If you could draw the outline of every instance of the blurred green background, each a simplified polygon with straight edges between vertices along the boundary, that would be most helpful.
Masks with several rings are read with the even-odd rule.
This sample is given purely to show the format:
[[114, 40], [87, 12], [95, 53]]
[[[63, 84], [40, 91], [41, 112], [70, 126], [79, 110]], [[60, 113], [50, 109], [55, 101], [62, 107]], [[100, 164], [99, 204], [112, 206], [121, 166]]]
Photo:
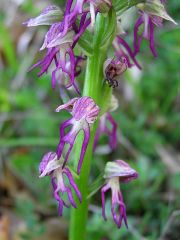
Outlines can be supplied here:
[[[105, 162], [119, 158], [126, 160], [139, 172], [139, 178], [130, 184], [121, 186], [126, 204], [129, 224], [128, 230], [123, 227], [119, 231], [111, 219], [110, 211], [108, 211], [109, 221], [105, 223], [101, 216], [101, 210], [100, 193], [96, 194], [90, 206], [90, 215], [88, 225], [88, 240], [118, 240], [122, 239], [133, 240], [147, 239], [176, 240], [180, 240], [180, 200], [179, 196], [180, 190], [180, 154], [179, 149], [180, 137], [180, 47], [179, 43], [180, 35], [179, 26], [175, 26], [168, 22], [164, 22], [164, 27], [156, 30], [156, 41], [158, 52], [158, 58], [154, 59], [150, 52], [147, 42], [144, 42], [138, 58], [144, 69], [140, 72], [135, 69], [127, 72], [115, 91], [115, 95], [119, 100], [119, 108], [113, 115], [119, 125], [118, 134], [118, 150], [110, 153], [106, 147], [107, 141], [106, 137], [101, 137], [100, 146], [94, 156], [94, 165], [92, 171], [92, 177], [97, 175], [104, 168]], [[63, 219], [58, 217], [56, 203], [52, 197], [50, 182], [48, 177], [43, 179], [38, 179], [38, 165], [43, 154], [50, 150], [55, 150], [59, 135], [59, 124], [68, 116], [64, 113], [58, 115], [54, 110], [61, 102], [58, 90], [52, 91], [49, 74], [37, 79], [37, 70], [28, 73], [29, 68], [40, 56], [39, 49], [42, 43], [46, 28], [36, 28], [28, 29], [21, 23], [32, 16], [36, 16], [43, 8], [49, 5], [50, 1], [16, 0], [0, 0], [0, 6], [0, 155], [0, 240], [12, 239], [16, 240], [25, 239], [46, 240], [67, 239], [67, 233], [69, 217], [69, 210], [65, 210]], [[167, 2], [167, 8], [170, 15], [178, 22], [180, 7], [180, 0], [172, 0]], [[132, 27], [136, 16], [132, 10], [132, 22], [125, 26], [130, 35], [130, 43], [132, 43]], [[65, 2], [61, 0], [52, 2], [63, 6]], [[122, 20], [126, 23], [126, 17]], [[83, 79], [83, 74], [79, 77]]]

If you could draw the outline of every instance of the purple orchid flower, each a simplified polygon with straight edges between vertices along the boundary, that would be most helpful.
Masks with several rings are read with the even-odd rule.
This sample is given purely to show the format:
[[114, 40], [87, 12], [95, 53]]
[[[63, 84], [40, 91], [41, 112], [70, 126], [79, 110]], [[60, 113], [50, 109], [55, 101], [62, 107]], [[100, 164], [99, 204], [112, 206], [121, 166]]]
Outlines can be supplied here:
[[[161, 27], [162, 25], [162, 18], [157, 16], [149, 15], [145, 12], [139, 11], [139, 12], [141, 15], [136, 22], [134, 28], [134, 55], [137, 55], [140, 51], [141, 41], [142, 43], [143, 38], [148, 40], [149, 42], [149, 46], [154, 57], [157, 57], [157, 53], [155, 48], [154, 33], [154, 27], [155, 25]], [[139, 32], [139, 30], [142, 25], [144, 25], [144, 29], [140, 35], [138, 34]]]
[[[116, 148], [117, 144], [117, 124], [110, 113], [108, 112], [104, 114], [100, 119], [99, 125], [96, 132], [94, 143], [94, 151], [96, 148], [101, 134], [104, 134], [108, 136], [109, 138], [109, 144], [111, 149], [114, 150]], [[108, 122], [111, 126], [111, 129], [108, 128]]]
[[[73, 50], [78, 40], [81, 36], [90, 23], [90, 18], [87, 19], [87, 13], [83, 13], [81, 17], [79, 26], [75, 29], [75, 25], [76, 17], [73, 18], [67, 3], [66, 11], [62, 22], [56, 22], [52, 24], [49, 30], [45, 36], [44, 42], [40, 50], [47, 49], [47, 52], [44, 58], [31, 67], [30, 71], [31, 70], [39, 66], [41, 69], [38, 76], [40, 76], [47, 72], [51, 65], [54, 64], [55, 66], [52, 72], [52, 88], [54, 89], [57, 81], [64, 85], [68, 88], [73, 86], [78, 94], [80, 94], [80, 92], [75, 81], [75, 75], [76, 61]], [[46, 20], [48, 13], [51, 17], [57, 9], [56, 10], [54, 6], [50, 6], [52, 7], [47, 8], [41, 13], [39, 17], [41, 21], [37, 20], [39, 18], [31, 19], [25, 23], [28, 26], [33, 26], [40, 25], [43, 21], [47, 24]], [[66, 82], [64, 83], [62, 79], [62, 75], [65, 75]]]
[[[143, 39], [143, 38], [149, 41], [149, 46], [154, 57], [157, 57], [157, 53], [155, 47], [154, 34], [154, 30], [155, 26], [162, 27], [163, 18], [174, 23], [174, 24], [178, 24], [168, 15], [164, 6], [165, 2], [164, 0], [148, 0], [144, 3], [136, 5], [138, 6], [140, 16], [137, 20], [134, 27], [134, 55], [135, 55], [140, 52], [140, 46]], [[140, 29], [142, 26], [144, 27], [142, 32], [141, 33]]]
[[128, 228], [126, 213], [126, 207], [124, 203], [122, 194], [120, 190], [120, 182], [125, 183], [127, 183], [134, 179], [136, 179], [138, 176], [137, 172], [133, 169], [125, 162], [121, 160], [115, 160], [117, 161], [107, 163], [105, 169], [105, 173], [104, 177], [106, 180], [106, 184], [102, 187], [101, 191], [102, 205], [102, 215], [105, 220], [106, 220], [105, 207], [105, 193], [109, 190], [111, 190], [111, 211], [113, 219], [116, 224], [118, 228], [120, 228], [122, 224], [122, 220], [124, 220], [124, 222], [127, 228]]
[[[59, 204], [58, 212], [61, 217], [63, 212], [63, 207], [68, 207], [68, 204], [63, 200], [62, 195], [67, 194], [70, 204], [75, 208], [76, 208], [76, 204], [73, 195], [72, 191], [74, 191], [76, 194], [80, 202], [82, 201], [81, 194], [78, 188], [68, 167], [63, 168], [63, 163], [62, 159], [58, 159], [56, 153], [52, 152], [47, 152], [43, 157], [41, 162], [39, 166], [40, 177], [43, 177], [49, 175], [51, 176], [51, 180], [53, 188], [53, 194], [55, 199]], [[69, 186], [66, 182], [65, 184], [64, 176], [66, 176], [69, 182]]]
[[[117, 35], [113, 42], [113, 46], [115, 50], [115, 55], [116, 53], [117, 58], [122, 59], [123, 57], [126, 61], [127, 66], [130, 68], [134, 65], [138, 68], [141, 69], [141, 67], [137, 60], [136, 59], [133, 52], [128, 44], [122, 37], [118, 36]], [[133, 64], [131, 62], [132, 60]]]
[[48, 49], [46, 54], [44, 58], [31, 67], [30, 70], [34, 69], [34, 68], [38, 67], [42, 68], [38, 75], [38, 77], [42, 76], [45, 73], [47, 73], [49, 68], [54, 61], [55, 65], [55, 69], [52, 72], [52, 88], [54, 89], [56, 85], [56, 81], [59, 85], [65, 85], [66, 88], [69, 88], [73, 86], [77, 93], [80, 94], [80, 93], [79, 89], [75, 80], [76, 63], [76, 59], [73, 52], [71, 48], [67, 49], [65, 53], [64, 51], [59, 52], [58, 48], [53, 47], [53, 48]]
[[[63, 26], [62, 21], [61, 23], [57, 23], [53, 24], [47, 33], [43, 44], [41, 48], [42, 51], [45, 48], [47, 48], [47, 52], [44, 58], [37, 63], [33, 66], [32, 66], [30, 70], [31, 70], [36, 67], [40, 67], [41, 71], [39, 72], [38, 76], [40, 76], [47, 72], [53, 61], [55, 66], [55, 67], [53, 71], [52, 72], [52, 87], [54, 90], [56, 83], [57, 82], [61, 82], [61, 84], [65, 84], [66, 88], [72, 87], [73, 86], [78, 94], [80, 94], [80, 92], [75, 82], [75, 57], [71, 46], [73, 41], [72, 37], [74, 35], [73, 31], [69, 31], [64, 37], [60, 37], [61, 30], [62, 32], [63, 30]], [[63, 74], [68, 82], [64, 82], [62, 78]]]
[[[95, 121], [96, 120], [99, 113], [99, 108], [91, 97], [82, 97], [80, 98], [75, 98], [71, 99], [68, 103], [61, 105], [56, 109], [56, 112], [60, 112], [61, 110], [65, 109], [71, 113], [73, 117], [69, 119], [62, 124], [60, 126], [60, 141], [58, 146], [57, 151], [58, 158], [60, 158], [64, 149], [65, 145], [65, 144], [69, 144], [69, 148], [65, 156], [65, 159], [63, 165], [64, 167], [66, 163], [73, 147], [76, 137], [81, 130], [84, 132], [84, 137], [81, 149], [80, 157], [77, 171], [79, 175], [80, 171], [85, 153], [89, 142], [90, 134], [90, 127]], [[70, 126], [72, 126], [71, 130], [67, 133], [65, 133], [65, 129]]]

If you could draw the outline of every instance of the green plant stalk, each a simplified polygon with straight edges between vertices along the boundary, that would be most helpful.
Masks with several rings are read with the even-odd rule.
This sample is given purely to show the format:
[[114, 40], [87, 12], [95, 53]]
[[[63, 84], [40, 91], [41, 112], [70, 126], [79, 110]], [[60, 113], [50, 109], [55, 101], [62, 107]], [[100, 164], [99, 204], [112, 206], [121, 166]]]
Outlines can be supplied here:
[[[97, 122], [92, 126], [91, 131], [90, 140], [88, 146], [83, 162], [83, 165], [81, 171], [80, 178], [77, 182], [80, 191], [82, 195], [82, 203], [77, 205], [77, 209], [71, 209], [70, 236], [69, 240], [79, 240], [77, 239], [85, 240], [86, 232], [86, 226], [88, 211], [88, 205], [89, 201], [87, 200], [88, 190], [88, 182], [90, 171], [91, 163], [93, 148], [94, 138], [97, 126]], [[83, 96], [88, 96], [94, 99], [96, 103], [100, 103], [101, 87], [103, 76], [102, 77], [103, 69], [103, 63], [105, 59], [105, 54], [100, 54], [95, 51], [93, 55], [89, 57], [87, 65], [85, 81], [85, 86]], [[81, 142], [81, 139], [78, 139], [77, 146], [80, 146]], [[78, 156], [74, 159], [78, 160]], [[78, 152], [77, 150], [77, 154], [79, 154]], [[77, 166], [77, 162], [75, 165]]]
[[[98, 119], [95, 124], [91, 128], [91, 132], [90, 139], [86, 153], [84, 158], [79, 180], [77, 182], [79, 189], [82, 195], [82, 203], [77, 203], [77, 209], [72, 208], [71, 213], [69, 240], [86, 240], [86, 226], [88, 214], [88, 209], [89, 201], [87, 197], [89, 193], [88, 190], [88, 183], [90, 171], [92, 160], [93, 147], [95, 134], [97, 129]], [[88, 96], [94, 99], [95, 102], [101, 107], [102, 92], [103, 78], [103, 66], [106, 56], [107, 48], [100, 50], [100, 38], [104, 29], [104, 17], [99, 15], [97, 22], [96, 28], [94, 41], [93, 46], [93, 51], [92, 55], [88, 57], [86, 71], [84, 88], [83, 92], [83, 96]], [[75, 156], [75, 167], [77, 167], [78, 158], [79, 153], [77, 149]], [[77, 147], [79, 147], [83, 139], [77, 139]]]

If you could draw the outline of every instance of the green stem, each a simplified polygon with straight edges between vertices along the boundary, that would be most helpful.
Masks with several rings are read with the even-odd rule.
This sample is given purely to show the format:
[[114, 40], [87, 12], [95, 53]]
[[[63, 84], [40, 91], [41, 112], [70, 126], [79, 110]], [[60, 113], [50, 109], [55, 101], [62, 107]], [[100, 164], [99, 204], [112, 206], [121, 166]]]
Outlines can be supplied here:
[[[86, 227], [88, 212], [88, 207], [89, 201], [87, 197], [89, 193], [88, 190], [88, 183], [91, 165], [92, 156], [94, 139], [97, 127], [97, 121], [91, 128], [91, 134], [90, 139], [86, 153], [84, 158], [79, 180], [77, 182], [79, 189], [82, 195], [82, 203], [77, 205], [77, 209], [72, 208], [71, 213], [70, 229], [69, 236], [69, 240], [86, 240]], [[94, 100], [99, 106], [101, 101], [102, 95], [103, 73], [103, 64], [105, 60], [106, 56], [107, 49], [102, 49], [100, 52], [100, 47], [101, 39], [100, 39], [104, 30], [104, 24], [105, 18], [99, 14], [98, 18], [97, 16], [95, 35], [93, 45], [93, 51], [92, 56], [88, 57], [86, 71], [84, 88], [83, 92], [83, 96], [88, 96], [94, 99]], [[75, 155], [75, 166], [77, 166], [78, 159], [79, 155], [78, 151], [76, 151]], [[79, 147], [83, 139], [77, 139], [77, 146]]]
[[120, 14], [125, 11], [134, 6], [135, 6], [140, 3], [144, 3], [147, 1], [145, 0], [123, 0], [119, 1], [117, 0], [113, 0], [113, 5], [117, 14]]
[[[84, 163], [81, 170], [80, 178], [77, 182], [80, 191], [82, 195], [82, 203], [77, 205], [77, 209], [72, 209], [71, 215], [70, 232], [70, 240], [85, 240], [87, 216], [88, 212], [88, 202], [87, 198], [88, 192], [88, 182], [90, 171], [91, 163], [93, 148], [94, 138], [97, 126], [97, 123], [92, 126], [90, 139], [86, 153], [83, 161]], [[99, 102], [99, 98], [101, 91], [102, 77], [102, 73], [103, 63], [105, 58], [104, 54], [98, 57], [96, 52], [94, 52], [94, 54], [88, 59], [87, 66], [85, 81], [85, 87], [84, 89], [83, 96], [88, 96], [94, 99], [97, 103]], [[81, 144], [77, 142], [77, 147]], [[80, 141], [81, 143], [81, 139], [77, 139]], [[78, 160], [78, 157], [76, 157], [76, 160]]]

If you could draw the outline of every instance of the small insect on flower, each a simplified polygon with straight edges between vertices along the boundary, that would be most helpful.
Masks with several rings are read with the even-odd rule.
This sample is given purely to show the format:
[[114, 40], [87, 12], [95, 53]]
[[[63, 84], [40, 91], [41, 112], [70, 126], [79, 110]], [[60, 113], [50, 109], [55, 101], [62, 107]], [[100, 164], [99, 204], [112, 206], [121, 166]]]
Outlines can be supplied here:
[[122, 57], [118, 59], [107, 59], [105, 63], [104, 64], [104, 70], [105, 80], [109, 85], [109, 86], [114, 88], [118, 86], [118, 81], [120, 76], [126, 71], [127, 67], [126, 59]]

